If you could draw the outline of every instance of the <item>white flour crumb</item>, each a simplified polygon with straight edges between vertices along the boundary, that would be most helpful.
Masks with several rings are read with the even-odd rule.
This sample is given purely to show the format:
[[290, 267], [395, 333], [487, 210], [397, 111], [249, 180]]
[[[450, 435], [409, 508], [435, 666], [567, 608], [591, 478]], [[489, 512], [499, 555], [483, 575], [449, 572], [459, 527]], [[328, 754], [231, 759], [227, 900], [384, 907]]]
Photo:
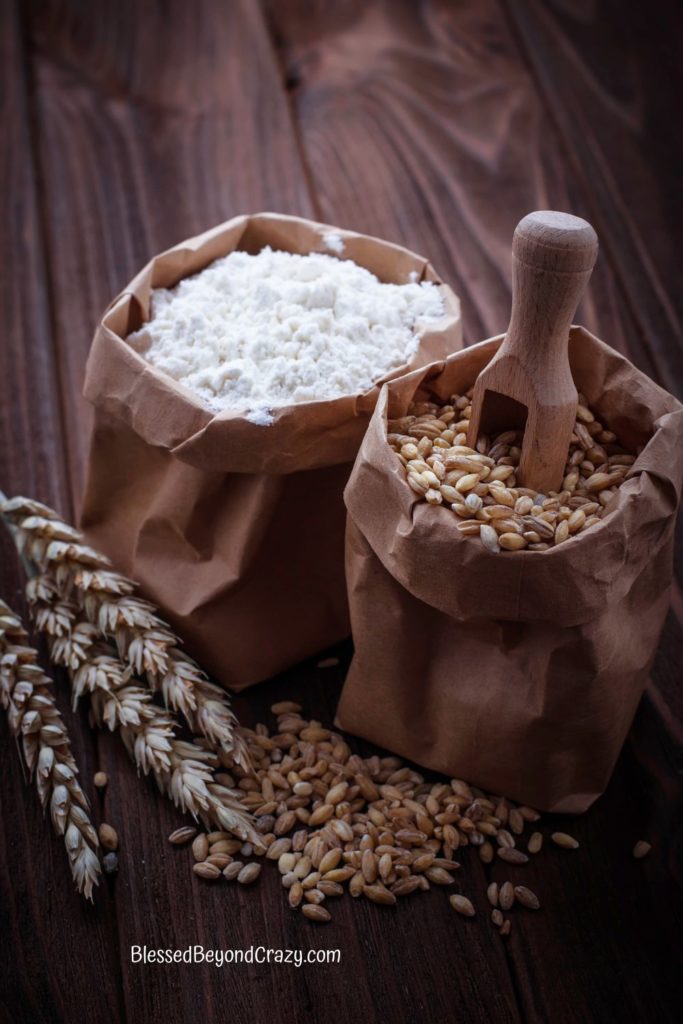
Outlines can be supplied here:
[[345, 245], [340, 233], [329, 231], [323, 235], [323, 241], [327, 249], [339, 256], [343, 254], [345, 250]]
[[438, 288], [431, 283], [385, 284], [355, 262], [317, 253], [303, 256], [265, 248], [257, 256], [236, 250], [170, 289], [156, 289], [152, 291], [150, 320], [127, 338], [132, 347], [155, 367], [189, 388], [213, 411], [239, 413], [263, 427], [272, 423], [273, 410], [284, 405], [325, 400], [363, 393], [387, 373], [407, 362], [418, 348], [418, 327], [441, 319], [445, 312]]
[[414, 270], [409, 272], [409, 280], [411, 283], [415, 283], [419, 280], [419, 275], [417, 271]]
[[256, 425], [263, 426], [270, 426], [274, 421], [274, 419], [271, 408], [262, 407], [260, 408], [256, 408], [246, 411], [247, 418]]

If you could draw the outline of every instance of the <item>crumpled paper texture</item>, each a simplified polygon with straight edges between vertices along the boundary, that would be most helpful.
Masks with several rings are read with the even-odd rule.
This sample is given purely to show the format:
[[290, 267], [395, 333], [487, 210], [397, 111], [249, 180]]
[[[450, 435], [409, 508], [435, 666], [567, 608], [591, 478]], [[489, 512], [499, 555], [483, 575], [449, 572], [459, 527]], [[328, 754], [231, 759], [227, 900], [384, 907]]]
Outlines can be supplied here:
[[669, 602], [674, 522], [683, 480], [683, 407], [619, 354], [581, 328], [574, 327], [570, 339], [570, 359], [576, 384], [596, 413], [629, 449], [643, 448], [607, 517], [589, 531], [549, 551], [489, 554], [476, 538], [463, 537], [451, 510], [422, 503], [406, 484], [404, 471], [386, 441], [387, 419], [403, 416], [420, 388], [443, 399], [468, 389], [503, 339], [491, 339], [385, 384], [344, 496], [348, 511], [346, 567], [355, 653], [336, 714], [339, 726], [426, 766], [545, 810], [583, 812], [605, 788], [645, 686]]
[[[414, 272], [419, 280], [440, 280], [427, 260], [400, 247], [366, 236], [290, 216], [262, 214], [238, 217], [155, 257], [110, 305], [95, 333], [86, 370], [85, 395], [96, 407], [81, 523], [89, 541], [107, 554], [118, 569], [135, 578], [184, 639], [189, 651], [218, 682], [237, 690], [271, 676], [348, 635], [349, 626], [344, 575], [344, 487], [380, 391], [381, 382], [363, 394], [278, 408], [272, 426], [262, 427], [232, 413], [212, 414], [193, 393], [144, 361], [124, 340], [149, 317], [151, 288], [171, 286], [236, 248], [255, 253], [266, 245], [296, 253], [327, 252], [323, 235], [334, 230], [345, 242], [344, 258], [352, 258], [386, 282], [406, 283]], [[459, 300], [447, 286], [440, 286], [447, 312], [442, 321], [422, 331], [419, 347], [409, 364], [394, 371], [387, 379], [443, 357], [462, 346]]]

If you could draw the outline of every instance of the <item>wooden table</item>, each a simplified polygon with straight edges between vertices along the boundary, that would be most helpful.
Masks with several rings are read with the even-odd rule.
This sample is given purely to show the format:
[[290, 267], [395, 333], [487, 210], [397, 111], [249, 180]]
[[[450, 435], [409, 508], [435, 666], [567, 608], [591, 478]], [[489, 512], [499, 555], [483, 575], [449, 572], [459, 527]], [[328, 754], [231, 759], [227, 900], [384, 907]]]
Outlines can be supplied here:
[[[468, 342], [504, 330], [510, 308], [509, 245], [516, 220], [533, 208], [567, 209], [591, 219], [601, 239], [601, 257], [579, 319], [678, 396], [683, 388], [683, 352], [677, 330], [683, 303], [679, 277], [681, 132], [675, 127], [681, 86], [679, 21], [673, 0], [644, 5], [606, 0], [570, 4], [535, 0], [365, 0], [237, 0], [154, 3], [3, 0], [0, 30], [3, 104], [0, 389], [0, 483], [6, 492], [28, 494], [77, 516], [89, 417], [80, 395], [84, 363], [95, 321], [108, 301], [153, 253], [239, 212], [270, 210], [304, 215], [386, 237], [427, 255], [462, 298]], [[682, 550], [679, 545], [678, 584], [650, 686], [608, 792], [571, 830], [582, 842], [576, 856], [553, 849], [528, 868], [524, 879], [543, 896], [543, 914], [517, 914], [507, 945], [488, 924], [483, 903], [476, 923], [456, 918], [440, 890], [387, 910], [345, 898], [327, 928], [316, 928], [288, 909], [273, 870], [255, 888], [209, 887], [191, 874], [188, 851], [172, 848], [165, 839], [181, 818], [133, 769], [116, 737], [92, 734], [84, 713], [66, 714], [95, 813], [116, 825], [121, 837], [121, 870], [89, 907], [73, 893], [62, 846], [44, 821], [2, 721], [0, 869], [2, 953], [0, 1008], [6, 1022], [192, 1021], [499, 1022], [665, 1022], [680, 1019], [682, 697], [679, 680], [683, 649]], [[130, 945], [185, 947], [190, 944], [342, 949], [341, 965], [312, 967], [132, 966]], [[236, 711], [249, 724], [263, 717], [275, 694], [302, 698], [308, 712], [329, 722], [350, 651], [343, 647], [340, 667], [319, 671], [314, 660], [236, 700]], [[21, 608], [21, 578], [12, 546], [2, 534], [2, 595]], [[471, 857], [462, 865], [468, 891], [483, 892], [487, 868]], [[91, 780], [96, 767], [111, 775], [104, 799], [95, 795]], [[640, 837], [654, 842], [650, 858], [636, 863], [630, 851]]]

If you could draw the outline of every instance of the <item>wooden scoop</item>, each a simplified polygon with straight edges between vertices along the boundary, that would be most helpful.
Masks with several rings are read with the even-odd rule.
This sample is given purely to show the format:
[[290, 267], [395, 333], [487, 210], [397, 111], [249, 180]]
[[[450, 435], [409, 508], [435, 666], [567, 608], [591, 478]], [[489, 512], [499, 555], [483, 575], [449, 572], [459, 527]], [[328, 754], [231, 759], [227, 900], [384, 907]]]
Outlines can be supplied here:
[[577, 407], [577, 393], [572, 377], [568, 357], [569, 328], [596, 260], [598, 249], [597, 235], [589, 223], [572, 215], [550, 211], [537, 211], [523, 218], [515, 230], [512, 247], [512, 313], [507, 333], [495, 356], [479, 375], [474, 388], [467, 444], [474, 449], [478, 435], [510, 430], [524, 430], [522, 450], [517, 479], [520, 484], [544, 493], [560, 490]]

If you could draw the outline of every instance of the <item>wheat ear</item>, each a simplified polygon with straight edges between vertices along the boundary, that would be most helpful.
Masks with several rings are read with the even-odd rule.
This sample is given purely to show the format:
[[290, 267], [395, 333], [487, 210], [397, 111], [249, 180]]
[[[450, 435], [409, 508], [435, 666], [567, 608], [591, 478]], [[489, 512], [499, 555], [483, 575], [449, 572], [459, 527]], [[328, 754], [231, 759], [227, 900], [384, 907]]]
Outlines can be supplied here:
[[70, 677], [74, 708], [84, 695], [90, 694], [92, 719], [100, 727], [119, 731], [130, 756], [145, 775], [151, 774], [160, 790], [182, 810], [202, 820], [207, 826], [229, 831], [257, 845], [261, 843], [237, 792], [216, 781], [215, 770], [221, 765], [218, 754], [204, 745], [209, 741], [189, 742], [176, 738], [180, 723], [173, 714], [154, 703], [150, 689], [139, 685], [130, 666], [122, 663], [117, 650], [84, 615], [75, 603], [63, 599], [53, 574], [48, 572], [33, 577], [28, 582], [26, 592], [36, 626], [46, 637], [52, 663], [66, 668]]
[[57, 834], [63, 836], [72, 874], [78, 891], [91, 900], [93, 887], [98, 884], [101, 868], [97, 853], [98, 837], [87, 813], [88, 801], [77, 779], [77, 767], [74, 760], [66, 727], [56, 705], [52, 689], [52, 681], [40, 668], [37, 651], [31, 647], [21, 621], [4, 601], [0, 600], [0, 701], [7, 712], [10, 729], [15, 737], [20, 738], [23, 755], [29, 774], [34, 779], [43, 809], [49, 807], [52, 824]]
[[154, 605], [135, 594], [136, 584], [113, 570], [107, 558], [83, 543], [83, 535], [65, 522], [49, 507], [26, 498], [19, 497], [0, 503], [0, 513], [11, 523], [17, 545], [24, 558], [40, 572], [52, 573], [61, 597], [74, 603], [102, 635], [115, 643], [120, 657], [137, 675], [144, 676], [151, 689], [160, 691], [168, 708], [179, 711], [185, 718], [192, 732], [200, 734], [239, 764], [247, 767], [246, 751], [225, 691], [210, 682], [197, 664], [181, 650], [181, 641], [160, 617]]

